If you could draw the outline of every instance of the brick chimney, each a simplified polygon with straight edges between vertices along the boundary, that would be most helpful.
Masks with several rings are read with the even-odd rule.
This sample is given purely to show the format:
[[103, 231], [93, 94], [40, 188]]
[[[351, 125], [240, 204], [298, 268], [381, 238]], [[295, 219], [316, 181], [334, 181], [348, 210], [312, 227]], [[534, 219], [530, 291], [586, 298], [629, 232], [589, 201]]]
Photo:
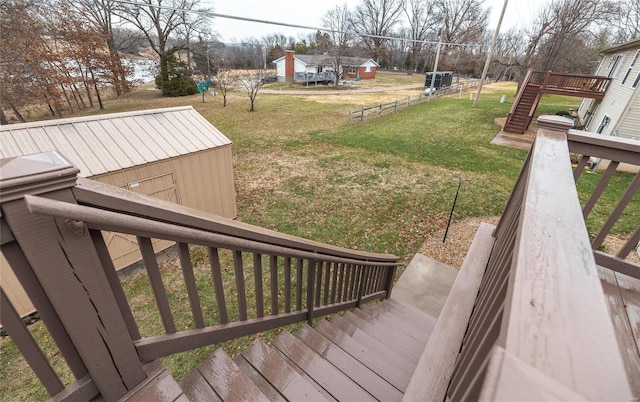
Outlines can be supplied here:
[[293, 82], [294, 76], [294, 54], [295, 54], [293, 50], [286, 50], [285, 53], [285, 81], [288, 82]]

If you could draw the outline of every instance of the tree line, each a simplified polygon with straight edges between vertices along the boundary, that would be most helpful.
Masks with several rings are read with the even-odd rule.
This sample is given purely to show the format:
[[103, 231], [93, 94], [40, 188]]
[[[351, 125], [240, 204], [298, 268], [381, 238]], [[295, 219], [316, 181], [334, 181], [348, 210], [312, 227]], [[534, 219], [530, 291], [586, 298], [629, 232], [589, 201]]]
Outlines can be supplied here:
[[[24, 121], [23, 113], [34, 105], [44, 105], [53, 117], [96, 105], [101, 108], [104, 94], [119, 96], [132, 90], [131, 65], [122, 60], [124, 55], [150, 47], [158, 63], [156, 85], [167, 95], [180, 95], [196, 92], [194, 74], [210, 77], [227, 68], [266, 69], [289, 48], [300, 54], [327, 54], [333, 57], [336, 72], [342, 57], [353, 56], [372, 58], [382, 67], [422, 73], [431, 69], [440, 42], [440, 70], [450, 70], [463, 75], [478, 76], [487, 53], [493, 28], [489, 26], [489, 10], [483, 0], [361, 0], [353, 9], [343, 5], [327, 10], [322, 19], [323, 30], [296, 39], [274, 32], [259, 38], [247, 38], [237, 43], [223, 43], [218, 40], [211, 17], [212, 9], [204, 7], [200, 0], [0, 0], [0, 124], [8, 123], [5, 112], [10, 112], [17, 120]], [[640, 37], [640, 0], [555, 0], [535, 15], [528, 26], [518, 26], [500, 34], [489, 73], [495, 79], [521, 80], [528, 68], [588, 74], [594, 71], [599, 51], [606, 47]]]

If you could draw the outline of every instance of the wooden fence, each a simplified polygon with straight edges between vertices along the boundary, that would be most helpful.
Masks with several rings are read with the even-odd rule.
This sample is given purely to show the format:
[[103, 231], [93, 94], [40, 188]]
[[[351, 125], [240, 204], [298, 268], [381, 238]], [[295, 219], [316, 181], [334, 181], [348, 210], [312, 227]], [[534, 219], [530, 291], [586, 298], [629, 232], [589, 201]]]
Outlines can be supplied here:
[[478, 81], [470, 81], [465, 83], [459, 84], [446, 88], [438, 90], [429, 96], [429, 94], [421, 93], [401, 99], [397, 99], [391, 102], [364, 107], [350, 112], [348, 117], [348, 121], [350, 125], [361, 123], [368, 120], [397, 111], [397, 110], [406, 108], [430, 101], [430, 99], [453, 94], [460, 93], [478, 85]]

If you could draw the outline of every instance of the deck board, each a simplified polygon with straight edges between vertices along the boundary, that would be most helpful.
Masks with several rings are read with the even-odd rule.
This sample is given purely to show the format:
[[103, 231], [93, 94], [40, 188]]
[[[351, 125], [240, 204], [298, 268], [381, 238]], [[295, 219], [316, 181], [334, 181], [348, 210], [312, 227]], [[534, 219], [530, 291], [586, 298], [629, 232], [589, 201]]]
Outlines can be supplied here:
[[598, 271], [604, 291], [612, 321], [614, 325], [617, 341], [620, 348], [632, 391], [636, 398], [640, 397], [640, 352], [638, 346], [638, 341], [640, 333], [640, 280], [598, 266]]

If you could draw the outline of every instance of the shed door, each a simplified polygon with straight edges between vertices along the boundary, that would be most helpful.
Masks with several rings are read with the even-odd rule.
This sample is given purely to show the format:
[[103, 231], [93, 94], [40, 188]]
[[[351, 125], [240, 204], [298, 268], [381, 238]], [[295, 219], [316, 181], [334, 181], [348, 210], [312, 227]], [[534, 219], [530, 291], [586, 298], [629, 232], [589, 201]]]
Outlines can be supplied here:
[[[128, 190], [170, 202], [179, 203], [179, 197], [174, 172], [164, 174], [131, 183], [120, 187]], [[103, 232], [104, 239], [117, 270], [139, 261], [142, 259], [138, 246], [137, 240], [135, 236], [125, 234], [110, 232]], [[163, 250], [173, 245], [175, 242], [154, 239], [152, 243], [156, 252]]]

